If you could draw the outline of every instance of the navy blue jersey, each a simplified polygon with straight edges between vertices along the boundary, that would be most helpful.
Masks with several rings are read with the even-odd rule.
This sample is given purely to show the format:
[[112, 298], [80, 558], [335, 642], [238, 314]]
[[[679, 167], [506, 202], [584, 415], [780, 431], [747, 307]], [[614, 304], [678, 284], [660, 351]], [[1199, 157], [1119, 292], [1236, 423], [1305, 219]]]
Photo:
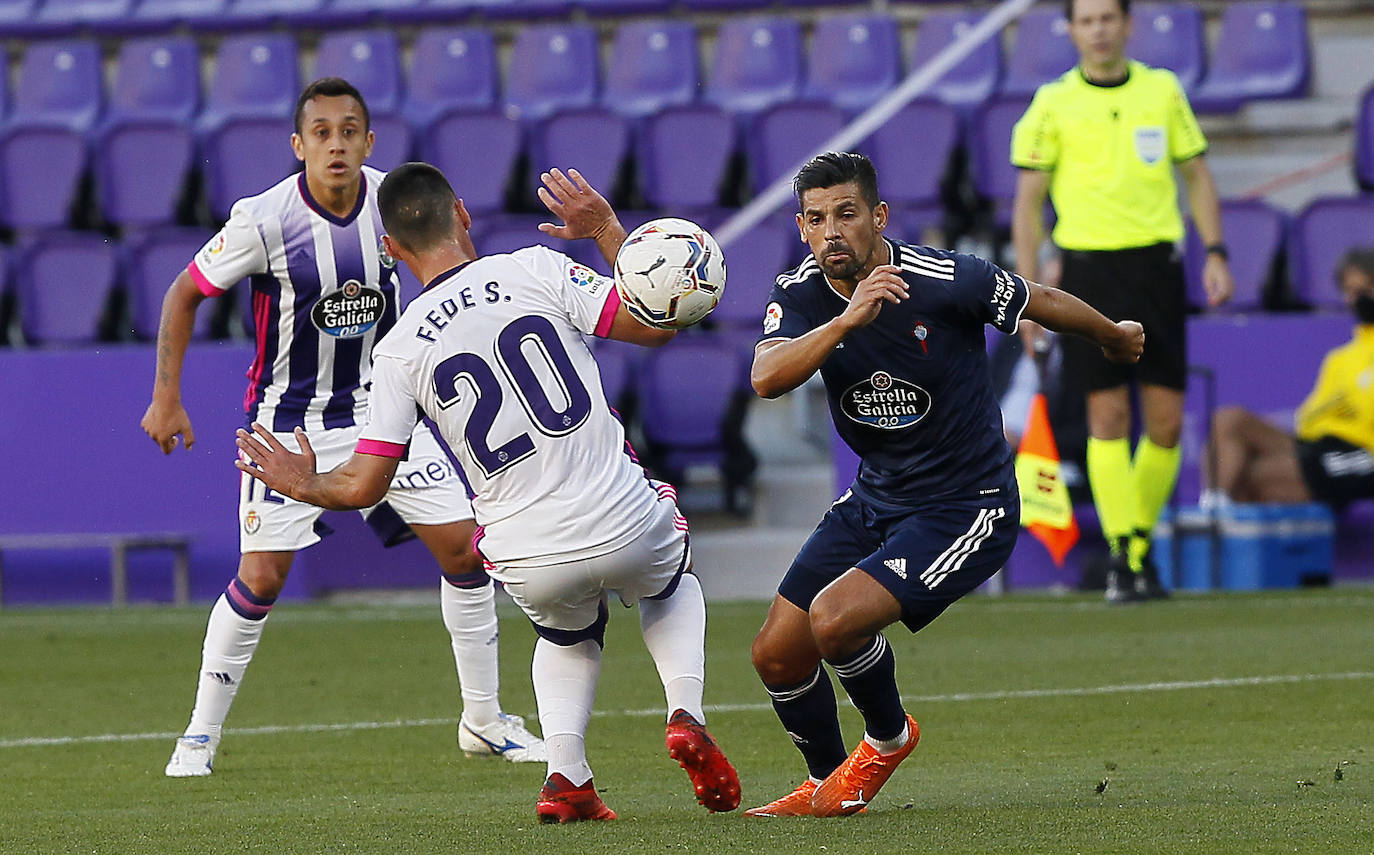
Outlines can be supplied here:
[[[896, 304], [884, 303], [875, 321], [849, 335], [820, 367], [832, 416], [840, 436], [862, 458], [854, 490], [872, 502], [906, 504], [934, 499], [987, 497], [1005, 489], [1013, 476], [1013, 455], [1005, 440], [1000, 410], [992, 389], [986, 353], [984, 326], [989, 323], [1006, 333], [1014, 333], [1030, 296], [1025, 280], [975, 256], [913, 245], [886, 238], [902, 277], [910, 286], [908, 299]], [[778, 278], [767, 305], [761, 341], [796, 339], [842, 314], [849, 301], [831, 286], [813, 256]]]

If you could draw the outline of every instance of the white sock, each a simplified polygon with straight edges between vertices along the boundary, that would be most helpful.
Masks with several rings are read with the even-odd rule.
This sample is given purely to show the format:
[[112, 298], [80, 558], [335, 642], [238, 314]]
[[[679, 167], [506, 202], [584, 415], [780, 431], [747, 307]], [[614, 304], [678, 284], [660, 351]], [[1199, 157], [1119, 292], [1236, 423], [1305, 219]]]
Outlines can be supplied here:
[[882, 754], [890, 754], [898, 751], [905, 746], [910, 736], [910, 730], [909, 725], [904, 723], [900, 734], [889, 740], [879, 740], [872, 737], [865, 732], [863, 740]]
[[499, 714], [499, 658], [498, 629], [493, 586], [490, 582], [479, 588], [461, 588], [441, 579], [441, 611], [445, 625], [450, 635], [463, 705], [462, 716], [471, 727], [480, 728], [495, 723]]
[[585, 734], [594, 702], [601, 664], [601, 648], [594, 641], [586, 640], [568, 647], [560, 646], [540, 637], [536, 642], [532, 665], [532, 678], [541, 728], [548, 753], [548, 774], [561, 773], [575, 786], [580, 786], [593, 776], [585, 754]]
[[223, 593], [212, 607], [207, 626], [195, 703], [185, 734], [209, 734], [213, 743], [218, 743], [224, 722], [261, 637], [266, 618], [251, 620], [240, 616], [230, 605]]
[[706, 610], [700, 583], [694, 575], [685, 572], [673, 594], [664, 600], [639, 600], [642, 636], [664, 686], [669, 717], [677, 709], [685, 710], [700, 723], [705, 724], [703, 708], [704, 674], [704, 641]]

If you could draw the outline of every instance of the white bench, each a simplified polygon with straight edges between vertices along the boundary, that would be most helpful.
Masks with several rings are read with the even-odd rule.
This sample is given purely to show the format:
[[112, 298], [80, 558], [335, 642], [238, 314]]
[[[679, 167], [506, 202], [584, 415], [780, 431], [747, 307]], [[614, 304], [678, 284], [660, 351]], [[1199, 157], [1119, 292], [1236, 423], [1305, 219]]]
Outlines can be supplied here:
[[167, 550], [173, 554], [173, 602], [184, 606], [189, 600], [189, 551], [190, 535], [182, 532], [114, 533], [84, 533], [20, 534], [0, 535], [0, 606], [3, 606], [3, 553], [7, 550], [71, 550], [95, 548], [106, 548], [110, 551], [111, 603], [116, 606], [125, 606], [128, 602], [127, 558], [130, 551], [143, 550]]

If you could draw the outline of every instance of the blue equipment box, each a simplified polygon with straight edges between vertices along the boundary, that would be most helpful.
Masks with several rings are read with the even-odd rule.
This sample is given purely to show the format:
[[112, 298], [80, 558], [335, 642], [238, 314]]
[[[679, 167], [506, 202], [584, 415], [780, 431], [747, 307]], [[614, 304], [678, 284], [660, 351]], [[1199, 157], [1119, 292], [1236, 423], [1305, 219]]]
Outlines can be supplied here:
[[1215, 589], [1252, 590], [1328, 583], [1332, 566], [1334, 522], [1330, 509], [1321, 503], [1301, 504], [1238, 504], [1210, 511], [1195, 506], [1178, 509], [1176, 516], [1167, 509], [1155, 532], [1152, 554], [1166, 587], [1200, 590]]

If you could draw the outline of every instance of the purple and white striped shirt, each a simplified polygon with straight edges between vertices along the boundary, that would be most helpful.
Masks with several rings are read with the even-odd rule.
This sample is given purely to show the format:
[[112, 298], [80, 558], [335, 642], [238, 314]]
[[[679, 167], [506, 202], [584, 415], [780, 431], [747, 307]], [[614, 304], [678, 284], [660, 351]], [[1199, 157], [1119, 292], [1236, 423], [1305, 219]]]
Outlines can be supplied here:
[[248, 419], [285, 433], [300, 425], [309, 431], [353, 426], [367, 422], [367, 388], [371, 380], [372, 347], [394, 324], [399, 316], [396, 265], [381, 248], [382, 226], [375, 193], [385, 173], [363, 166], [361, 191], [355, 209], [343, 219], [330, 214], [310, 196], [303, 173], [291, 176], [261, 194], [236, 201], [227, 224], [197, 254], [186, 269], [206, 296], [218, 296], [246, 277], [251, 285], [256, 354], [247, 374], [249, 383], [243, 404]]

